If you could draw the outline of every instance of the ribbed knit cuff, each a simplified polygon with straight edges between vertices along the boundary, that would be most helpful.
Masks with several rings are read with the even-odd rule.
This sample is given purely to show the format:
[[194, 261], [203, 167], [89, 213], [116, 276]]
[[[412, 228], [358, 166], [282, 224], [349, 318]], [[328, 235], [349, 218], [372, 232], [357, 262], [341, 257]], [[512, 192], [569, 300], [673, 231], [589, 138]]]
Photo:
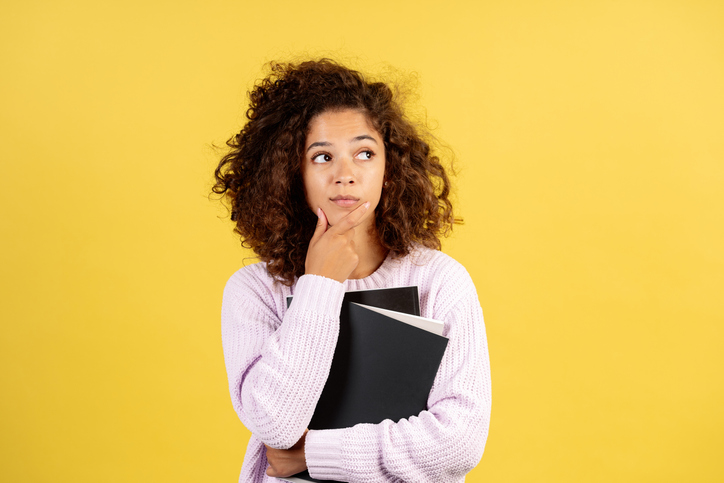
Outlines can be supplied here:
[[305, 442], [305, 453], [306, 463], [310, 474], [313, 478], [329, 480], [345, 481], [346, 475], [342, 467], [342, 453], [341, 444], [345, 429], [336, 429], [334, 430], [310, 430], [307, 435]]
[[344, 295], [344, 285], [334, 280], [324, 277], [310, 274], [301, 276], [297, 283], [290, 308], [297, 311], [308, 312], [312, 312], [324, 316], [328, 316], [335, 317], [339, 316], [341, 306]]

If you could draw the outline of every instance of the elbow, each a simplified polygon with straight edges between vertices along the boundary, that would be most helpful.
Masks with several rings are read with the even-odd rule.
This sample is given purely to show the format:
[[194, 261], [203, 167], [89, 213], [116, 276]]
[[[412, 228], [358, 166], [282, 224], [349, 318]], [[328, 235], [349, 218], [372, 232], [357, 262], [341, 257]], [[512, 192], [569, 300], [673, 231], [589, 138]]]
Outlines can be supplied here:
[[483, 455], [485, 443], [485, 439], [478, 435], [471, 434], [466, 437], [458, 437], [449, 441], [447, 445], [449, 458], [447, 465], [447, 472], [450, 479], [458, 478], [462, 477], [474, 469], [479, 463]]
[[245, 391], [239, 402], [238, 413], [242, 422], [248, 430], [252, 432], [256, 438], [266, 445], [276, 449], [288, 449], [295, 445], [303, 435], [308, 425], [303, 423], [303, 418], [285, 415], [262, 399], [255, 398], [253, 394]]
[[482, 459], [489, 431], [489, 420], [490, 410], [489, 405], [486, 405], [484, 413], [478, 418], [474, 424], [468, 426], [465, 437], [461, 438], [462, 447], [461, 450], [461, 464], [464, 465], [466, 473], [473, 470], [479, 463]]
[[258, 417], [252, 422], [244, 423], [248, 430], [260, 441], [267, 446], [277, 449], [288, 449], [292, 447], [303, 437], [306, 427], [302, 426], [298, 427], [289, 423], [289, 421], [283, 421], [266, 415], [263, 417]]
[[290, 428], [277, 427], [277, 428], [262, 436], [257, 436], [259, 440], [263, 442], [266, 445], [272, 448], [285, 450], [291, 448], [298, 443], [305, 433], [306, 428], [298, 433], [290, 430]]
[[489, 418], [481, 414], [480, 417], [473, 418], [447, 419], [444, 432], [445, 436], [441, 442], [448, 450], [449, 459], [448, 464], [450, 478], [459, 478], [470, 472], [478, 465], [482, 458], [488, 434], [488, 424]]
[[478, 424], [469, 432], [467, 437], [462, 441], [463, 445], [461, 463], [464, 467], [466, 473], [471, 471], [478, 465], [482, 458], [487, 440], [489, 427], [487, 418]]
[[462, 471], [466, 474], [473, 470], [478, 465], [482, 458], [484, 449], [485, 441], [481, 442], [477, 441], [470, 442], [473, 443], [465, 445], [461, 453], [461, 457], [459, 462]]
[[485, 442], [485, 440], [475, 436], [465, 438], [459, 438], [449, 443], [447, 452], [449, 459], [447, 464], [447, 468], [439, 477], [441, 481], [450, 481], [459, 479], [463, 477], [471, 471], [478, 465], [482, 458]]

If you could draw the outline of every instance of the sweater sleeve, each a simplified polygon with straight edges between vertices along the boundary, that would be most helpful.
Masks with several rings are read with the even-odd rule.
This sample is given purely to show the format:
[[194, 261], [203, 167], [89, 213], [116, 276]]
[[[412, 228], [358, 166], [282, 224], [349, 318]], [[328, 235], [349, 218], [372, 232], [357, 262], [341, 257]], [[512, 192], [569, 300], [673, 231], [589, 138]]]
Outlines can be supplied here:
[[276, 448], [290, 448], [300, 439], [308, 425], [328, 375], [339, 331], [339, 316], [344, 290], [341, 283], [314, 275], [304, 275], [298, 280], [294, 300], [281, 321], [275, 310], [275, 298], [279, 298], [267, 284], [248, 273], [239, 272], [229, 280], [225, 289], [222, 307], [222, 340], [232, 403], [243, 424], [263, 443]]
[[482, 312], [472, 281], [463, 268], [462, 282], [446, 284], [445, 305], [434, 317], [443, 321], [449, 342], [428, 400], [428, 409], [415, 416], [395, 422], [386, 420], [378, 424], [360, 424], [350, 428], [331, 430], [310, 431], [306, 437], [305, 454], [311, 477], [350, 482], [383, 482], [388, 481], [435, 482], [462, 481], [464, 475], [474, 468], [481, 458], [487, 437], [491, 405], [489, 359]]

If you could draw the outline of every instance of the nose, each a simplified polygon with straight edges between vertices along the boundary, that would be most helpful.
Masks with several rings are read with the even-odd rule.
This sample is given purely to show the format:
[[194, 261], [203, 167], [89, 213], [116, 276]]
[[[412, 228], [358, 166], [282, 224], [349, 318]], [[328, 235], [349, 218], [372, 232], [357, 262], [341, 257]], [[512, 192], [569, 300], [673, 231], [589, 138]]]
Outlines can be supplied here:
[[337, 170], [335, 174], [335, 184], [350, 185], [356, 183], [356, 178], [354, 162], [346, 157], [340, 159], [337, 165]]

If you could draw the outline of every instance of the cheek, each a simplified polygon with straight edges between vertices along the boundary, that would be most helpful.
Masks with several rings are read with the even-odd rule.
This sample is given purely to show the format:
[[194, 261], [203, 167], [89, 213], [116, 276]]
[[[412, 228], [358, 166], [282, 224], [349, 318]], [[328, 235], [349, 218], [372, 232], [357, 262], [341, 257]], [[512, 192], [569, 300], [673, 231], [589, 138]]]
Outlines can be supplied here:
[[305, 195], [308, 203], [312, 209], [316, 209], [317, 205], [319, 205], [320, 201], [323, 197], [323, 183], [319, 179], [312, 177], [305, 177], [304, 183]]
[[314, 191], [306, 175], [303, 175], [303, 184], [302, 182], [305, 198], [308, 205], [312, 208], [313, 200], [313, 195]]

